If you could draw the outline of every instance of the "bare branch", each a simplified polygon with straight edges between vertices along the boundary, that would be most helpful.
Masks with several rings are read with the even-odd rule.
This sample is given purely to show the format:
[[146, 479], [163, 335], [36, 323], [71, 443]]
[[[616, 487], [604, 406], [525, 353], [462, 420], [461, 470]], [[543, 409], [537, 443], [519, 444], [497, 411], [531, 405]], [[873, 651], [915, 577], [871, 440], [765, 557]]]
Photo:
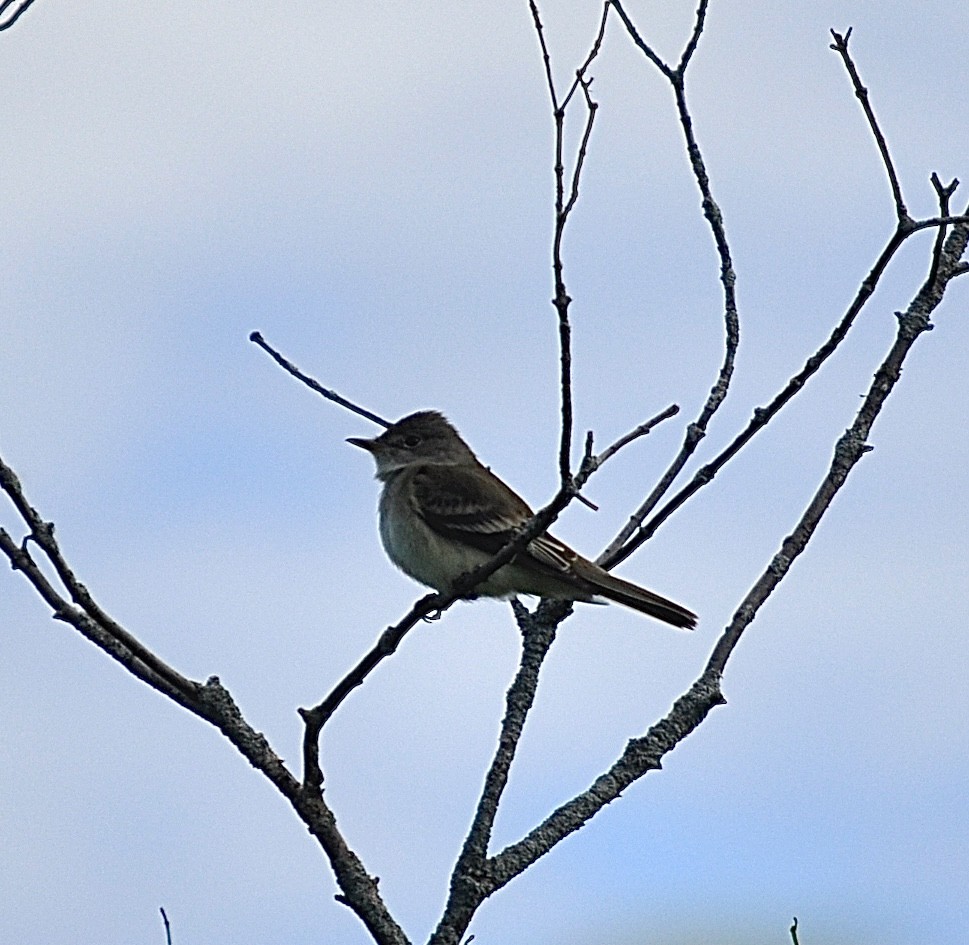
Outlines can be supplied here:
[[[543, 27], [535, 0], [529, 0], [529, 7], [542, 52], [554, 123], [555, 225], [552, 252], [554, 295], [552, 302], [558, 315], [560, 353], [561, 429], [559, 455], [560, 484], [563, 489], [569, 488], [571, 481], [571, 444], [573, 425], [571, 362], [571, 328], [569, 316], [570, 297], [565, 286], [562, 247], [566, 224], [579, 196], [579, 185], [597, 109], [589, 91], [591, 80], [586, 78], [587, 71], [600, 51], [608, 12], [608, 2], [604, 4], [598, 32], [589, 53], [577, 74], [564, 101], [560, 106]], [[564, 132], [566, 109], [578, 87], [582, 89], [586, 108], [586, 122], [570, 180], [567, 200], [564, 159]]]
[[678, 414], [680, 409], [678, 405], [672, 404], [654, 417], [625, 434], [609, 446], [600, 454], [596, 455], [592, 453], [593, 440], [591, 430], [588, 434], [585, 454], [575, 481], [578, 488], [583, 486], [590, 476], [624, 447], [649, 433], [662, 422]]
[[708, 0], [700, 0], [696, 12], [693, 32], [682, 55], [676, 71], [683, 76], [696, 49], [705, 24], [706, 13], [708, 5]]
[[256, 331], [250, 334], [249, 340], [261, 347], [279, 364], [288, 372], [325, 398], [385, 428], [391, 427], [391, 423], [366, 409], [359, 406], [347, 400], [333, 391], [325, 388], [312, 378], [306, 375], [265, 341], [260, 332]]
[[[643, 39], [623, 7], [621, 0], [610, 0], [610, 4], [616, 11], [623, 23], [630, 37], [634, 43], [641, 51], [666, 77], [672, 81], [674, 70], [663, 61], [659, 56]], [[681, 59], [681, 65], [692, 57], [692, 50], [688, 57], [689, 44]], [[700, 35], [694, 30], [695, 35]]]
[[303, 784], [305, 790], [318, 792], [324, 781], [319, 759], [319, 738], [323, 727], [336, 710], [355, 688], [359, 687], [380, 662], [394, 653], [408, 632], [422, 619], [436, 609], [441, 595], [431, 594], [422, 598], [414, 604], [410, 612], [397, 624], [384, 630], [374, 646], [319, 704], [309, 709], [302, 708], [298, 710], [305, 723], [303, 746]]
[[[159, 666], [165, 667], [152, 653], [146, 661], [140, 654], [149, 653], [141, 644], [137, 645], [138, 654], [120, 640], [117, 633], [108, 631], [86, 613], [71, 604], [59, 594], [27, 551], [16, 544], [5, 529], [0, 528], [0, 552], [7, 556], [13, 569], [20, 571], [50, 607], [54, 618], [72, 626], [87, 639], [101, 649], [139, 679], [184, 707], [191, 709], [199, 684], [184, 679], [168, 667], [160, 673]], [[179, 679], [180, 683], [173, 682], [173, 677]]]
[[[74, 575], [53, 537], [53, 525], [44, 521], [28, 501], [13, 470], [0, 457], [0, 487], [6, 493], [30, 531], [22, 547], [17, 545], [7, 531], [0, 527], [0, 549], [15, 570], [20, 570], [49, 606], [55, 618], [69, 624], [137, 678], [220, 730], [245, 758], [272, 783], [289, 802], [324, 849], [349, 905], [380, 945], [407, 945], [407, 938], [393, 920], [378, 893], [376, 885], [338, 830], [332, 813], [320, 796], [305, 792], [263, 735], [246, 722], [232, 697], [214, 675], [203, 684], [184, 677], [160, 659], [106, 613]], [[27, 550], [28, 542], [36, 544], [49, 560], [74, 602], [68, 601], [48, 579]]]
[[497, 888], [483, 881], [488, 874], [487, 852], [497, 811], [523, 730], [527, 715], [534, 702], [541, 668], [555, 637], [558, 624], [572, 612], [571, 603], [560, 601], [543, 601], [534, 615], [515, 601], [513, 605], [522, 633], [523, 646], [519, 668], [506, 696], [506, 711], [502, 722], [498, 746], [488, 772], [473, 822], [452, 873], [450, 892], [447, 905], [437, 928], [429, 941], [429, 945], [460, 941], [476, 911], [486, 897]]
[[535, 0], [529, 0], [529, 6], [537, 36], [540, 44], [548, 88], [553, 110], [557, 114], [560, 110], [558, 103], [550, 57], [544, 34], [544, 29]]
[[604, 37], [607, 23], [610, 0], [605, 0], [597, 34], [586, 58], [578, 70], [571, 86], [562, 103], [562, 109], [567, 108], [576, 91], [585, 84], [585, 77], [593, 62], [599, 54]]
[[[672, 84], [678, 115], [692, 169], [701, 195], [703, 212], [711, 230], [720, 260], [720, 279], [723, 287], [725, 343], [724, 356], [716, 379], [697, 419], [687, 427], [681, 448], [657, 484], [630, 520], [598, 558], [598, 563], [609, 569], [623, 559], [617, 556], [635, 534], [638, 527], [672, 485], [701, 441], [712, 418], [726, 398], [732, 378], [739, 341], [740, 328], [735, 286], [736, 276], [721, 211], [714, 199], [703, 156], [693, 130], [693, 123], [686, 97], [684, 77], [704, 27], [707, 5], [706, 0], [699, 0], [693, 32], [676, 70], [670, 69], [642, 39], [619, 0], [610, 0], [635, 44]], [[630, 547], [627, 554], [636, 549]]]
[[[938, 199], [941, 218], [948, 218], [951, 197], [959, 185], [959, 180], [954, 178], [948, 185], [943, 185], [937, 174], [933, 172], [930, 179]], [[948, 226], [944, 223], [939, 226], [937, 231], [932, 260], [928, 278], [928, 282], [933, 282], [938, 274]]]
[[848, 45], [852, 31], [850, 27], [843, 35], [834, 30], [830, 31], [834, 41], [829, 47], [840, 55], [851, 80], [856, 94], [861, 104], [880, 152], [893, 194], [898, 224], [909, 218], [899, 182], [889, 150], [869, 100], [868, 90], [862, 83], [858, 72], [849, 52]]
[[942, 299], [946, 286], [969, 241], [969, 224], [961, 224], [954, 227], [946, 241], [937, 279], [922, 286], [905, 313], [898, 313], [898, 329], [893, 345], [877, 372], [854, 421], [838, 441], [828, 472], [791, 535], [786, 538], [768, 567], [748, 593], [715, 647], [708, 663], [708, 671], [722, 673], [729, 657], [747, 626], [751, 623], [760, 607], [788, 572], [793, 562], [803, 551], [823, 516], [855, 465], [871, 448], [866, 441], [872, 426], [899, 378], [903, 362], [919, 336], [933, 327], [929, 318]]
[[423, 618], [433, 613], [443, 612], [455, 602], [470, 595], [475, 587], [517, 555], [528, 543], [546, 531], [577, 494], [571, 479], [568, 486], [561, 489], [551, 501], [515, 532], [514, 536], [488, 561], [462, 575], [447, 593], [429, 594], [417, 601], [405, 617], [397, 624], [385, 630], [375, 645], [339, 683], [323, 701], [312, 708], [299, 710], [305, 724], [303, 752], [304, 756], [304, 787], [310, 792], [319, 792], [323, 779], [319, 763], [319, 736], [323, 727], [346, 697], [363, 682], [382, 660], [394, 653], [405, 635]]
[[561, 806], [523, 839], [507, 847], [489, 860], [486, 874], [492, 892], [506, 884], [551, 850], [560, 841], [583, 826], [634, 782], [652, 770], [659, 770], [662, 766], [662, 759], [699, 726], [713, 708], [726, 703], [720, 691], [719, 675], [708, 670], [677, 700], [667, 716], [652, 726], [644, 736], [630, 740], [620, 758], [585, 791]]
[[[712, 227], [721, 257], [721, 278], [724, 283], [727, 332], [727, 350], [720, 376], [700, 417], [688, 427], [682, 449], [657, 485], [598, 559], [600, 566], [611, 568], [624, 560], [653, 535], [660, 525], [707, 483], [788, 403], [840, 344], [861, 309], [873, 293], [888, 264], [903, 242], [917, 230], [939, 225], [938, 251], [946, 222], [957, 222], [957, 218], [947, 218], [947, 204], [942, 208], [941, 217], [914, 222], [905, 210], [890, 154], [847, 46], [851, 31], [842, 36], [831, 30], [836, 42], [831, 47], [842, 55], [883, 157], [895, 197], [897, 218], [896, 229], [843, 318], [830, 337], [807, 361], [802, 369], [765, 408], [756, 408], [747, 426], [725, 449], [696, 473], [690, 482], [661, 507], [647, 524], [643, 524], [665, 494], [704, 435], [707, 423], [725, 396], [731, 375], [739, 328], [737, 316], [729, 251], [718, 208], [708, 198], [707, 177], [700, 154], [692, 135], [692, 124], [687, 107], [681, 71], [666, 73], [673, 85], [695, 175], [704, 195], [704, 212]], [[696, 21], [702, 26], [701, 10]]]
[[163, 921], [166, 938], [166, 945], [172, 945], [171, 929], [168, 917], [164, 908], [162, 906], [159, 911], [160, 911]]
[[[56, 618], [70, 624], [144, 682], [186, 706], [196, 697], [199, 684], [184, 677], [163, 661], [102, 610], [68, 565], [54, 537], [53, 523], [45, 522], [29, 502], [14, 471], [0, 457], [0, 489], [7, 494], [29, 530], [24, 546], [19, 548], [5, 530], [0, 529], [0, 547], [16, 570], [20, 570], [52, 610]], [[74, 607], [55, 589], [27, 551], [29, 540], [37, 545], [50, 562], [69, 595]]]
[[896, 230], [882, 251], [842, 319], [825, 342], [807, 360], [801, 369], [773, 399], [767, 406], [756, 408], [745, 429], [712, 460], [697, 471], [691, 480], [660, 508], [647, 524], [643, 524], [650, 510], [661, 496], [662, 482], [632, 516], [627, 524], [599, 559], [599, 565], [613, 567], [622, 562], [653, 535], [664, 522], [694, 494], [712, 481], [714, 477], [804, 386], [841, 344], [858, 315], [875, 290], [890, 261], [912, 230], [901, 233]]
[[587, 108], [587, 119], [582, 138], [577, 154], [571, 182], [569, 198], [561, 212], [563, 218], [562, 223], [563, 228], [578, 199], [579, 193], [579, 183], [598, 106], [592, 99], [589, 90], [592, 80], [585, 80], [580, 76], [577, 80], [583, 92]]
[[[0, 21], [0, 31], [8, 29], [14, 25], [20, 17], [32, 4], [35, 0], [21, 0], [20, 4], [13, 11], [7, 19]], [[2, 17], [7, 11], [17, 0], [4, 0], [0, 5], [0, 17]]]
[[556, 219], [553, 243], [553, 269], [555, 285], [554, 305], [558, 313], [561, 369], [561, 435], [559, 457], [560, 480], [564, 488], [571, 480], [571, 442], [573, 422], [571, 379], [571, 327], [569, 319], [570, 297], [566, 289], [562, 256], [562, 246], [566, 224], [579, 196], [579, 183], [596, 114], [597, 106], [589, 94], [589, 83], [579, 76], [587, 108], [587, 119], [572, 176], [568, 201], [563, 204], [563, 167], [561, 158], [564, 134], [564, 111], [556, 111]]

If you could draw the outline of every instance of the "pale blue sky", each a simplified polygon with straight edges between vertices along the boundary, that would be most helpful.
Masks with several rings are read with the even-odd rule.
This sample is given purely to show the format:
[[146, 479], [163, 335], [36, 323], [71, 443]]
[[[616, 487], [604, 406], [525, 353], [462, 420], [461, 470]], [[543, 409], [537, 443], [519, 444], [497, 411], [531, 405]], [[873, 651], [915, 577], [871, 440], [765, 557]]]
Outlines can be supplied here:
[[[481, 456], [536, 505], [551, 497], [557, 478], [557, 348], [549, 269], [551, 131], [541, 62], [524, 0], [434, 6], [205, 2], [187, 6], [39, 0], [10, 32], [1, 33], [0, 449], [100, 603], [185, 674], [221, 676], [250, 720], [295, 767], [301, 730], [295, 708], [317, 700], [422, 591], [391, 568], [378, 545], [371, 463], [342, 442], [370, 426], [297, 386], [246, 339], [254, 328], [325, 384], [391, 418], [430, 406], [447, 412]], [[965, 389], [969, 279], [955, 285], [873, 433], [872, 445], [805, 555], [750, 628], [727, 673], [725, 706], [651, 775], [484, 907], [470, 930], [486, 945], [754, 945], [784, 941], [795, 913], [806, 944], [949, 945], [969, 924], [969, 733]], [[219, 735], [138, 683], [48, 615], [21, 578], [0, 574], [0, 943], [162, 943], [159, 905], [172, 917], [175, 945], [355, 945], [369, 939], [336, 893], [326, 862], [288, 807]], [[929, 173], [969, 180], [968, 9], [964, 3], [713, 3], [689, 82], [696, 123], [735, 254], [743, 335], [734, 387], [696, 461], [709, 459], [827, 336], [892, 230], [892, 205], [875, 147], [826, 30], [854, 26], [853, 51], [892, 146], [913, 214], [934, 212]], [[620, 570], [698, 611], [699, 631], [681, 635], [618, 608], [583, 608], [564, 628], [549, 660], [495, 837], [509, 843], [590, 781], [694, 679], [733, 609], [799, 517], [926, 267], [927, 233], [907, 247], [843, 348], [786, 414]], [[692, 420], [719, 367], [723, 336], [716, 259], [679, 140], [669, 89], [612, 22], [595, 75], [600, 114], [566, 254], [574, 320], [576, 428], [593, 428], [603, 444], [675, 401]], [[328, 795], [342, 826], [415, 943], [433, 927], [492, 747], [518, 644], [507, 606], [480, 602], [418, 629], [330, 724], [323, 749]], [[573, 507], [555, 529], [587, 554], [598, 554], [669, 461], [683, 428], [670, 422], [599, 472], [588, 491], [601, 512]], [[542, 8], [558, 76], [574, 70], [598, 21], [596, 4], [571, 2]], [[643, 33], [672, 57], [688, 33], [693, 5], [629, 3]]]

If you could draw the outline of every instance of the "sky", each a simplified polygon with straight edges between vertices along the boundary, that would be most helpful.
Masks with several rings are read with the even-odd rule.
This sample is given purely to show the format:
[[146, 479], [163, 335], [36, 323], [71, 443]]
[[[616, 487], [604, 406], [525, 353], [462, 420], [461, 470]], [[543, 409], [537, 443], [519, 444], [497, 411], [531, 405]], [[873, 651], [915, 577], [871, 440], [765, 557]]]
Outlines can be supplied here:
[[[184, 5], [38, 0], [1, 39], [0, 450], [100, 605], [186, 676], [220, 676], [252, 724], [297, 768], [300, 718], [423, 592], [388, 563], [378, 543], [372, 462], [343, 441], [375, 429], [295, 382], [246, 339], [254, 329], [325, 385], [391, 419], [425, 407], [445, 411], [484, 460], [537, 507], [557, 488], [558, 348], [551, 298], [552, 128], [542, 63], [526, 2], [378, 5], [206, 2]], [[871, 445], [806, 551], [751, 625], [727, 669], [722, 706], [655, 771], [483, 906], [469, 931], [486, 945], [755, 945], [783, 942], [795, 914], [805, 945], [939, 945], [959, 940], [969, 920], [969, 751], [967, 507], [969, 452], [964, 436], [969, 280], [954, 284], [872, 432]], [[219, 734], [135, 680], [50, 614], [18, 574], [0, 575], [0, 943], [164, 943], [159, 907], [166, 908], [176, 945], [357, 945], [368, 935], [344, 905], [324, 858], [285, 802]], [[913, 216], [935, 213], [930, 173], [969, 180], [968, 7], [963, 3], [713, 1], [686, 88], [736, 265], [742, 339], [732, 389], [688, 471], [713, 457], [828, 336], [893, 229], [893, 206], [878, 154], [827, 30], [853, 27], [852, 49], [890, 144]], [[927, 266], [930, 233], [906, 245], [838, 354], [750, 447], [616, 572], [687, 604], [701, 616], [695, 634], [677, 632], [619, 608], [579, 608], [552, 648], [496, 828], [495, 849], [514, 841], [591, 781], [696, 678], [722, 629], [808, 503]], [[669, 88], [612, 21], [593, 75], [599, 113], [564, 255], [572, 303], [576, 441], [590, 428], [602, 446], [674, 402], [682, 413], [608, 463], [586, 489], [599, 512], [573, 505], [554, 531], [590, 557], [601, 552], [668, 464], [713, 382], [724, 349], [718, 262], [683, 149]], [[414, 943], [434, 928], [490, 756], [519, 647], [508, 605], [479, 601], [417, 628], [328, 725], [322, 748], [328, 798], [345, 833]], [[595, 3], [541, 4], [556, 78], [567, 83], [599, 22]], [[690, 33], [692, 4], [628, 4], [642, 35], [673, 59]], [[12, 508], [1, 505], [0, 524], [21, 537]]]

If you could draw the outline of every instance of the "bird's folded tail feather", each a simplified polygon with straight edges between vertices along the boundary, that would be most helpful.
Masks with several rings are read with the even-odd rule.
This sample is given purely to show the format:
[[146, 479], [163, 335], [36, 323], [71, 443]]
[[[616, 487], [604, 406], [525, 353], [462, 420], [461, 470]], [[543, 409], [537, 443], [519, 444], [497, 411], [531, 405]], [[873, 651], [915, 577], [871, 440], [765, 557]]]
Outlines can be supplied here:
[[686, 608], [660, 595], [617, 577], [609, 573], [595, 565], [580, 559], [572, 564], [573, 573], [591, 586], [594, 592], [612, 601], [626, 606], [677, 627], [688, 629], [694, 629], [697, 623], [697, 616]]

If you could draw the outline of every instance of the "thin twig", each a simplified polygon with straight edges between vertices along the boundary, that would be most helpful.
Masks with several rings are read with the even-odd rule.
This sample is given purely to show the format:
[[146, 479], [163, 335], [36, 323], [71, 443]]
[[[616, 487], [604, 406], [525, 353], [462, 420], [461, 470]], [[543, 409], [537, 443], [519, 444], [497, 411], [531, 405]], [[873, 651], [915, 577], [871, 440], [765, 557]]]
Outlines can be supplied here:
[[[559, 104], [544, 28], [535, 0], [529, 0], [529, 8], [541, 50], [554, 123], [555, 224], [552, 249], [554, 296], [552, 302], [558, 317], [560, 354], [561, 428], [559, 455], [560, 484], [564, 490], [571, 484], [571, 448], [573, 425], [571, 327], [569, 316], [570, 297], [565, 284], [562, 248], [566, 225], [578, 198], [580, 180], [595, 119], [597, 105], [591, 97], [589, 90], [591, 79], [586, 78], [587, 71], [600, 51], [608, 10], [608, 2], [604, 5], [598, 33], [582, 66], [577, 70], [575, 79], [563, 103]], [[586, 106], [586, 122], [571, 176], [566, 199], [564, 153], [564, 130], [566, 109], [577, 88], [581, 88]]]
[[[643, 54], [656, 66], [667, 79], [672, 79], [674, 70], [662, 60], [649, 44], [645, 42], [625, 10], [620, 0], [610, 0], [610, 4], [620, 17], [630, 37]], [[689, 60], [692, 56], [692, 51], [689, 43], [681, 58], [681, 62]], [[691, 37], [691, 43], [694, 49], [699, 37], [699, 33], [695, 27], [694, 32], [696, 40]], [[697, 21], [702, 30], [702, 22], [698, 16]], [[688, 57], [687, 50], [691, 50]]]
[[306, 792], [318, 793], [323, 783], [323, 777], [319, 757], [319, 739], [323, 727], [336, 710], [351, 693], [364, 682], [371, 672], [386, 658], [394, 654], [408, 632], [421, 620], [437, 608], [440, 595], [432, 594], [424, 597], [415, 603], [408, 614], [397, 624], [385, 629], [371, 650], [347, 673], [321, 702], [312, 708], [299, 708], [299, 713], [304, 722], [303, 753], [303, 787]]
[[190, 709], [195, 703], [199, 684], [186, 680], [152, 654], [145, 660], [140, 654], [148, 652], [139, 644], [134, 650], [119, 639], [116, 630], [108, 631], [78, 607], [72, 605], [59, 593], [24, 547], [18, 546], [5, 529], [0, 528], [0, 550], [9, 560], [13, 569], [21, 572], [49, 607], [54, 618], [68, 624], [114, 659], [133, 675], [179, 704]]
[[166, 945], [172, 945], [172, 940], [170, 924], [165, 909], [160, 906], [160, 912], [163, 920], [166, 938]]
[[[947, 217], [947, 207], [939, 217], [915, 221], [904, 212], [898, 216], [895, 230], [841, 321], [824, 344], [808, 359], [803, 367], [765, 408], [756, 408], [746, 428], [711, 461], [698, 470], [690, 481], [656, 511], [657, 506], [704, 434], [705, 423], [719, 404], [715, 400], [725, 395], [730, 373], [724, 374], [731, 356], [731, 324], [730, 301], [732, 289], [725, 280], [728, 332], [727, 355], [719, 382], [698, 421], [688, 427], [683, 448], [657, 485], [596, 561], [605, 568], [612, 568], [627, 558], [653, 535], [660, 526], [693, 495], [709, 482], [804, 386], [841, 343], [861, 310], [873, 293], [892, 258], [907, 238], [919, 230], [960, 222], [961, 217]], [[890, 155], [866, 97], [859, 95], [868, 117], [869, 124], [883, 152], [890, 178], [895, 176]], [[674, 83], [685, 131], [688, 127], [685, 97], [681, 99], [682, 83], [678, 86]], [[857, 88], [861, 85], [859, 75], [847, 52], [847, 35], [843, 56]], [[721, 259], [729, 263], [725, 232], [708, 216], [715, 233], [721, 233], [724, 241]], [[702, 188], [702, 166], [694, 168]], [[728, 274], [722, 267], [722, 279]]]
[[890, 261], [910, 233], [896, 230], [886, 245], [839, 323], [825, 342], [806, 361], [802, 368], [772, 400], [767, 406], [756, 408], [746, 427], [712, 460], [697, 471], [691, 480], [674, 495], [645, 523], [646, 515], [659, 496], [655, 490], [632, 516], [617, 538], [597, 561], [603, 567], [614, 567], [626, 559], [639, 547], [653, 536], [660, 526], [694, 494], [712, 481], [714, 477], [804, 386], [841, 344], [858, 315], [875, 290]]
[[611, 0], [605, 0], [598, 30], [587, 57], [577, 71], [572, 84], [562, 103], [562, 109], [567, 108], [576, 91], [583, 85], [586, 75], [593, 62], [600, 52], [605, 33], [608, 17], [609, 8]]
[[[0, 457], [0, 490], [6, 493], [28, 528], [28, 538], [19, 549], [7, 533], [2, 530], [4, 551], [16, 569], [21, 570], [59, 619], [72, 625], [88, 638], [107, 651], [139, 678], [183, 704], [196, 697], [199, 684], [182, 676], [134, 637], [100, 608], [69, 566], [55, 538], [53, 523], [45, 522], [28, 500], [14, 471]], [[57, 592], [27, 550], [27, 541], [33, 541], [47, 558], [70, 597], [73, 607]]]
[[529, 6], [535, 29], [540, 45], [545, 70], [547, 85], [554, 113], [559, 113], [559, 108], [550, 57], [544, 34], [544, 29], [535, 0], [529, 0]]
[[580, 77], [577, 81], [583, 91], [587, 109], [587, 119], [580, 145], [577, 154], [572, 176], [569, 197], [562, 211], [563, 221], [563, 226], [578, 200], [579, 192], [579, 183], [583, 167], [586, 159], [588, 146], [598, 105], [591, 97], [589, 90], [592, 80], [587, 81]]
[[942, 299], [946, 284], [969, 243], [969, 223], [955, 226], [946, 241], [938, 278], [922, 286], [904, 313], [898, 313], [898, 327], [895, 340], [888, 354], [877, 371], [854, 421], [838, 441], [828, 472], [791, 535], [786, 538], [765, 571], [747, 594], [715, 646], [707, 666], [708, 671], [722, 673], [730, 656], [747, 626], [751, 623], [759, 609], [788, 572], [795, 559], [803, 552], [823, 516], [855, 465], [871, 447], [866, 443], [869, 432], [900, 376], [903, 362], [919, 336], [932, 328], [930, 316]]
[[[22, 0], [19, 7], [15, 9], [8, 19], [0, 23], [0, 31], [6, 30], [13, 26], [23, 13], [31, 6], [34, 0]], [[4, 0], [0, 5], [0, 15], [1, 17], [16, 0]]]
[[705, 25], [706, 13], [708, 5], [708, 0], [700, 0], [695, 17], [694, 27], [690, 38], [684, 50], [676, 71], [683, 76], [696, 49]]
[[855, 93], [861, 104], [880, 152], [892, 191], [898, 223], [908, 218], [908, 212], [903, 197], [900, 184], [888, 146], [880, 128], [869, 99], [868, 89], [864, 86], [849, 51], [848, 46], [852, 31], [850, 27], [844, 34], [840, 34], [833, 29], [829, 31], [835, 41], [829, 47], [840, 55], [851, 80]]
[[575, 478], [576, 486], [581, 488], [592, 474], [623, 448], [638, 439], [646, 435], [662, 422], [678, 414], [680, 409], [678, 405], [672, 404], [653, 418], [641, 424], [622, 436], [596, 456], [592, 451], [593, 442], [591, 430], [587, 435], [586, 450], [578, 473]]
[[[937, 174], [933, 172], [930, 179], [938, 199], [941, 218], [948, 218], [951, 198], [960, 183], [956, 177], [947, 185], [943, 185]], [[938, 273], [947, 230], [947, 225], [941, 224], [937, 231], [932, 260], [928, 278], [930, 282], [934, 281]]]
[[710, 422], [727, 396], [734, 369], [740, 337], [740, 326], [736, 295], [736, 276], [721, 211], [713, 196], [708, 173], [694, 130], [685, 90], [685, 77], [705, 24], [707, 0], [700, 0], [696, 11], [694, 27], [689, 41], [675, 70], [669, 67], [642, 38], [619, 0], [612, 0], [612, 4], [636, 45], [670, 82], [673, 87], [678, 115], [692, 169], [701, 196], [703, 212], [710, 226], [720, 261], [720, 280], [723, 286], [724, 324], [725, 338], [723, 360], [707, 399], [696, 420], [688, 425], [680, 449], [656, 485], [625, 526], [601, 554], [597, 562], [609, 569], [623, 559], [617, 557], [636, 533], [638, 526], [653, 510], [675, 481], [705, 435]]
[[573, 423], [573, 410], [571, 380], [571, 326], [569, 316], [570, 297], [566, 289], [562, 256], [562, 247], [566, 225], [579, 196], [579, 184], [596, 115], [597, 105], [589, 95], [589, 83], [580, 76], [579, 80], [582, 88], [587, 109], [587, 118], [572, 174], [568, 200], [563, 205], [563, 167], [561, 158], [564, 135], [564, 110], [556, 111], [556, 219], [553, 243], [553, 268], [555, 284], [555, 294], [553, 302], [558, 314], [560, 347], [561, 379], [561, 436], [559, 456], [560, 479], [564, 488], [571, 480], [571, 443]]
[[386, 428], [390, 427], [392, 423], [369, 411], [351, 402], [335, 392], [324, 387], [315, 380], [304, 373], [266, 342], [260, 332], [256, 331], [250, 334], [249, 340], [261, 347], [279, 364], [288, 372], [325, 398], [337, 404]]
[[[54, 618], [66, 622], [137, 678], [218, 729], [254, 767], [264, 775], [288, 801], [323, 848], [349, 905], [380, 945], [408, 945], [406, 936], [390, 915], [377, 890], [377, 886], [339, 832], [332, 812], [319, 795], [307, 794], [263, 735], [246, 722], [232, 696], [214, 675], [203, 684], [186, 678], [160, 659], [109, 616], [73, 574], [53, 537], [54, 529], [29, 503], [13, 470], [0, 459], [0, 484], [29, 530], [27, 539], [19, 546], [4, 528], [0, 528], [0, 552], [25, 576], [52, 611]], [[73, 600], [69, 600], [55, 588], [28, 551], [29, 544], [35, 544], [46, 556]]]

